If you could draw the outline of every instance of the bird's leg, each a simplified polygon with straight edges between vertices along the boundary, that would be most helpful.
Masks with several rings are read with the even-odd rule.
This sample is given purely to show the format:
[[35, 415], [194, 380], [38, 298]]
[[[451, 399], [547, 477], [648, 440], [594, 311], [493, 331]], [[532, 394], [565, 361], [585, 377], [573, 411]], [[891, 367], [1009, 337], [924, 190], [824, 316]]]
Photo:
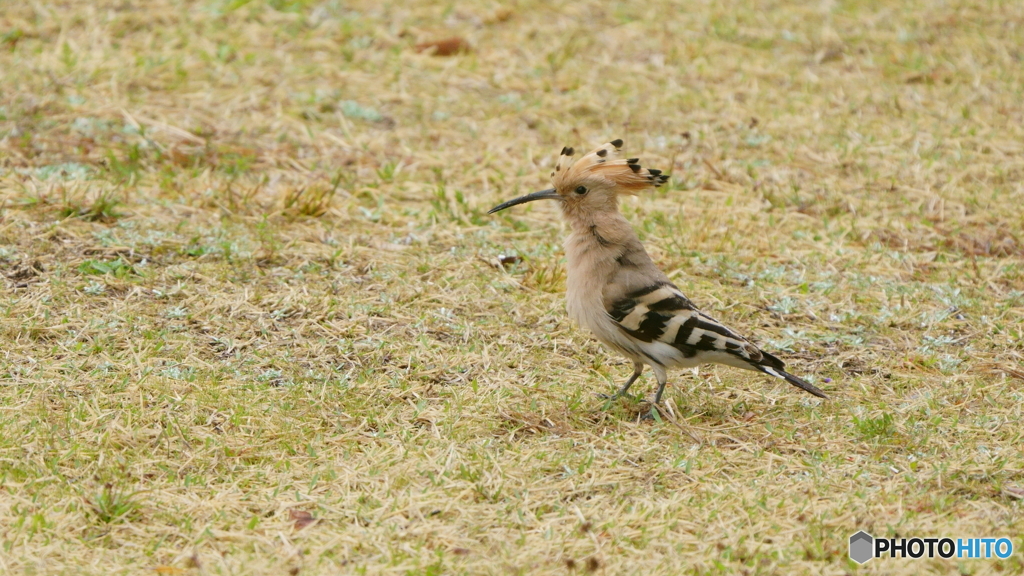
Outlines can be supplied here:
[[629, 389], [639, 377], [642, 373], [644, 365], [640, 362], [634, 361], [634, 372], [620, 389], [612, 396], [609, 396], [602, 394], [598, 396], [610, 400], [615, 400], [621, 397], [627, 393]]
[[659, 385], [649, 414], [646, 418], [654, 419], [663, 394], [667, 383], [667, 375], [664, 370], [656, 370], [655, 372]]

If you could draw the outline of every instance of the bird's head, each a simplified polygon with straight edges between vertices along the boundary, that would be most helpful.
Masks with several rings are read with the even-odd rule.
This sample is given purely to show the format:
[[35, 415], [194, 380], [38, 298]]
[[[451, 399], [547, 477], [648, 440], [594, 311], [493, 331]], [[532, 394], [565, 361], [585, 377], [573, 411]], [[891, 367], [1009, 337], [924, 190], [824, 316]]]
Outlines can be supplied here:
[[658, 187], [668, 180], [668, 175], [663, 175], [660, 170], [642, 168], [637, 158], [625, 159], [619, 158], [624, 141], [616, 139], [586, 154], [574, 161], [574, 150], [570, 147], [563, 148], [550, 179], [554, 187], [510, 200], [491, 209], [488, 213], [494, 213], [509, 207], [528, 202], [545, 199], [560, 201], [563, 212], [568, 218], [573, 219], [617, 210], [617, 197], [621, 194], [635, 194], [648, 187]]

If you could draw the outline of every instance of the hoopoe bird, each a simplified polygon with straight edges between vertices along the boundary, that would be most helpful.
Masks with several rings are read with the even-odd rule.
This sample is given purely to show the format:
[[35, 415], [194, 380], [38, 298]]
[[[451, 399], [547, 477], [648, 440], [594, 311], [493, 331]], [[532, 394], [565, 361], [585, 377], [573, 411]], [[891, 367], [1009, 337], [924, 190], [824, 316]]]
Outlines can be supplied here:
[[572, 231], [564, 243], [567, 259], [567, 311], [576, 323], [592, 332], [600, 342], [633, 362], [634, 372], [611, 399], [623, 396], [642, 374], [645, 365], [651, 366], [658, 382], [651, 416], [660, 402], [667, 383], [667, 370], [716, 363], [760, 372], [782, 379], [811, 394], [827, 399], [827, 395], [812, 384], [787, 372], [783, 362], [698, 309], [653, 262], [630, 225], [618, 210], [618, 195], [635, 193], [664, 184], [669, 178], [659, 170], [642, 168], [638, 158], [620, 159], [623, 140], [616, 139], [574, 160], [574, 148], [564, 147], [550, 177], [554, 187], [510, 200], [491, 209], [490, 214], [521, 204], [538, 200], [556, 200]]

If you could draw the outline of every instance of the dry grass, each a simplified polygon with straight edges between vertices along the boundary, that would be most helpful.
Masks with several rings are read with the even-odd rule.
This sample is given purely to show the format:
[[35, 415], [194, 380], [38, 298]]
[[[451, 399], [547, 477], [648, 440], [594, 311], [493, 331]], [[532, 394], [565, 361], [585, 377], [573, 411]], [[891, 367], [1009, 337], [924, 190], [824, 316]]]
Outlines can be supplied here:
[[[664, 574], [1020, 573], [1024, 568], [1024, 368], [1024, 107], [1024, 3], [1006, 1], [753, 3], [462, 2], [450, 4], [274, 0], [181, 2], [8, 2], [0, 13], [0, 339], [0, 572], [15, 574], [657, 573]], [[538, 206], [491, 218], [483, 212], [501, 200], [541, 187], [561, 145], [589, 146], [616, 137], [648, 165], [673, 171], [670, 186], [624, 206], [659, 262], [698, 304], [749, 332], [835, 396], [825, 404], [759, 375], [715, 368], [676, 375], [666, 398], [680, 424], [637, 422], [638, 402], [604, 406], [593, 394], [611, 391], [631, 369], [567, 323], [562, 301], [561, 226], [552, 206]], [[878, 535], [1013, 536], [1018, 552], [1006, 561], [876, 561], [858, 569], [847, 560], [847, 537], [859, 528]]]

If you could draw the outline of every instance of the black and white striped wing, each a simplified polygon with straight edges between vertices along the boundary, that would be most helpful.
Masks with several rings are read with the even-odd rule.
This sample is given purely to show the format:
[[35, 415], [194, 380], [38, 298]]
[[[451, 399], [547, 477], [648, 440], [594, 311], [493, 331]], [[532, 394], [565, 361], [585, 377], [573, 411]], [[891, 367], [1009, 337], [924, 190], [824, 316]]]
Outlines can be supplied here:
[[663, 282], [628, 294], [614, 304], [609, 314], [631, 338], [647, 343], [658, 342], [671, 345], [686, 358], [695, 358], [706, 352], [724, 352], [748, 362], [760, 362], [761, 352], [746, 340], [709, 316], [700, 311], [671, 283]]
[[670, 282], [660, 282], [640, 290], [629, 293], [614, 303], [608, 311], [610, 317], [617, 322], [622, 331], [637, 342], [639, 348], [652, 360], [664, 366], [694, 366], [705, 363], [718, 363], [762, 372], [783, 379], [817, 396], [828, 398], [824, 393], [812, 385], [786, 372], [782, 361], [760, 349], [716, 320], [699, 310]]

